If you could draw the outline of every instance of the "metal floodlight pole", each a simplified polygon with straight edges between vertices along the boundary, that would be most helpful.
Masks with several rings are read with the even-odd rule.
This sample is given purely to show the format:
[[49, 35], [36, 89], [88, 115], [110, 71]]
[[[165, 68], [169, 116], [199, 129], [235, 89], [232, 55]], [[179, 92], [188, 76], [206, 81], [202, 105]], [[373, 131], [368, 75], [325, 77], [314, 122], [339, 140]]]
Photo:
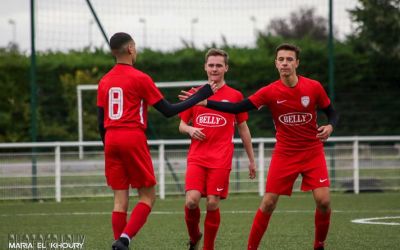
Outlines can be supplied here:
[[334, 44], [333, 23], [333, 0], [329, 0], [329, 38], [328, 42], [329, 58], [329, 95], [332, 103], [334, 103], [335, 96], [334, 87]]
[[192, 47], [195, 47], [195, 24], [198, 23], [199, 19], [196, 17], [197, 18], [192, 18], [191, 23], [191, 39]]
[[[82, 118], [83, 120], [82, 113], [82, 96], [80, 86], [78, 86], [77, 91], [78, 117], [78, 141], [81, 142], [83, 141], [83, 123]], [[83, 146], [80, 145], [79, 148], [79, 159], [83, 159]]]
[[253, 31], [255, 39], [255, 44], [257, 44], [257, 32], [258, 34], [257, 27], [257, 20], [255, 16], [250, 16], [250, 19], [253, 24]]
[[16, 23], [14, 19], [9, 19], [8, 22], [11, 26], [12, 30], [12, 43], [15, 44], [16, 44]]
[[105, 39], [107, 45], [110, 47], [107, 34], [106, 33], [96, 13], [90, 1], [91, 0], [86, 0], [86, 1], [95, 20], [99, 28], [100, 29], [104, 39]]
[[143, 48], [146, 48], [147, 46], [147, 36], [146, 32], [147, 34], [146, 20], [145, 18], [141, 18], [140, 17], [139, 22], [143, 24]]
[[92, 36], [93, 38], [92, 33], [92, 27], [94, 23], [94, 20], [90, 19], [88, 25], [89, 23], [88, 28], [88, 42], [89, 44], [88, 43], [89, 50], [92, 46], [93, 42]]
[[[329, 62], [329, 95], [332, 105], [335, 101], [334, 80], [334, 43], [333, 22], [333, 0], [329, 0], [329, 31], [328, 46], [328, 50], [329, 56], [328, 54]], [[331, 156], [330, 164], [331, 168], [330, 174], [332, 182], [332, 186], [336, 185], [335, 184], [334, 182], [335, 178], [335, 162], [334, 151], [333, 149], [335, 144], [333, 141], [331, 144], [332, 148], [330, 156]]]
[[[36, 61], [35, 38], [35, 0], [30, 0], [31, 20], [31, 54], [30, 77], [31, 99], [30, 103], [31, 113], [31, 142], [37, 142], [37, 115], [36, 117], [37, 109], [37, 101], [36, 70]], [[35, 201], [37, 198], [37, 169], [36, 148], [32, 146], [32, 159], [31, 157], [32, 163], [32, 197]]]

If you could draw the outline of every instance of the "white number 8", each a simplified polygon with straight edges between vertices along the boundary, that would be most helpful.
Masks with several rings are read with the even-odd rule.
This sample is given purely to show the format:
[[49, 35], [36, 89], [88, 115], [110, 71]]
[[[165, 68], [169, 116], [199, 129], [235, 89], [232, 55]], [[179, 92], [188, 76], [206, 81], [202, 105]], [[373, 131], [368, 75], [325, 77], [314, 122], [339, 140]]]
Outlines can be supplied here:
[[109, 89], [109, 114], [109, 118], [112, 120], [117, 120], [121, 118], [123, 113], [123, 92], [122, 88], [118, 87], [113, 87]]

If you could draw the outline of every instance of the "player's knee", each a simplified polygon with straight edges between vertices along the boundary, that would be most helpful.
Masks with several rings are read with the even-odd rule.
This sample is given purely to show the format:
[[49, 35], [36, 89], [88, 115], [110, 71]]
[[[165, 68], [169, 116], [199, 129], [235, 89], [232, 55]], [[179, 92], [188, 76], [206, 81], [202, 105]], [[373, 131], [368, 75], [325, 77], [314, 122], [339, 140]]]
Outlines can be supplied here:
[[276, 207], [276, 201], [272, 199], [263, 199], [261, 204], [260, 209], [264, 212], [272, 213]]
[[197, 208], [199, 204], [197, 200], [195, 199], [187, 198], [185, 204], [187, 208], [191, 209], [195, 209]]
[[196, 192], [190, 192], [190, 191], [186, 193], [185, 206], [189, 208], [190, 209], [196, 209], [199, 205], [200, 200], [201, 198], [201, 194]]
[[154, 195], [149, 197], [149, 202], [151, 206], [152, 207], [153, 207], [156, 201], [156, 196]]
[[218, 209], [219, 207], [220, 198], [218, 196], [210, 195], [208, 196], [207, 197], [206, 204], [207, 210], [213, 211], [214, 210]]
[[140, 200], [140, 202], [145, 204], [148, 205], [151, 209], [154, 206], [156, 198], [155, 200], [155, 197], [142, 197]]
[[266, 204], [262, 204], [260, 207], [261, 211], [264, 212], [272, 213], [276, 207], [276, 205], [271, 204], [267, 203]]
[[113, 211], [122, 212], [127, 212], [128, 206], [128, 201], [124, 201], [118, 200], [120, 201], [115, 201], [114, 203], [114, 207]]
[[316, 203], [318, 209], [322, 211], [326, 211], [330, 209], [330, 200], [328, 199], [319, 199], [321, 200], [317, 200]]
[[142, 195], [139, 200], [141, 202], [146, 204], [151, 207], [153, 207], [155, 203], [156, 199], [156, 195], [151, 193], [151, 194]]
[[211, 201], [207, 202], [207, 210], [212, 211], [213, 211], [219, 208], [219, 202], [217, 201]]

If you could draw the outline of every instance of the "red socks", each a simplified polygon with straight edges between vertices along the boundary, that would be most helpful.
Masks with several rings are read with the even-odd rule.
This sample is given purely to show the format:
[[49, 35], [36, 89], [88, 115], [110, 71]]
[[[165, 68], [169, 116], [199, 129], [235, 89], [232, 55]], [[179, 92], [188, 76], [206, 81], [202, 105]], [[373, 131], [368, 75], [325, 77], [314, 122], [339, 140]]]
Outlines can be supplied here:
[[127, 213], [125, 212], [112, 211], [112, 227], [114, 235], [114, 238], [115, 240], [119, 238], [123, 231], [127, 223], [126, 218], [127, 220]]
[[198, 206], [196, 209], [189, 209], [189, 208], [185, 206], [185, 220], [190, 239], [190, 241], [194, 243], [195, 242], [198, 240], [200, 233], [199, 225], [200, 219], [200, 210]]
[[[221, 210], [217, 209], [212, 211], [208, 210], [205, 218], [204, 227], [204, 239], [203, 250], [214, 250], [214, 244], [219, 227], [220, 223], [220, 211]], [[200, 210], [198, 207], [195, 209], [188, 209], [185, 205], [185, 219], [191, 242], [197, 242], [199, 238], [200, 232], [199, 224], [200, 220]]]
[[130, 238], [134, 237], [141, 228], [145, 223], [147, 219], [147, 218], [151, 211], [151, 207], [148, 205], [142, 202], [138, 202], [137, 204], [132, 211], [130, 218], [128, 222], [123, 231], [123, 233], [127, 234]]
[[[267, 213], [263, 213], [259, 208], [254, 218], [248, 242], [248, 250], [253, 249], [257, 249], [264, 234], [268, 226], [269, 221], [272, 214]], [[315, 234], [314, 249], [319, 247], [324, 246], [324, 242], [326, 239], [329, 228], [330, 221], [331, 209], [324, 213], [317, 209], [315, 211]]]
[[208, 210], [206, 216], [204, 224], [204, 243], [203, 250], [214, 250], [214, 244], [219, 227], [220, 223], [220, 212], [219, 208], [215, 210]]
[[328, 233], [330, 223], [330, 219], [331, 211], [330, 209], [324, 213], [318, 209], [316, 209], [315, 212], [315, 235], [314, 248], [323, 247]]
[[248, 241], [248, 245], [247, 250], [254, 249], [258, 249], [258, 247], [263, 236], [268, 226], [271, 215], [270, 213], [264, 213], [259, 209], [258, 209], [254, 218], [251, 230]]

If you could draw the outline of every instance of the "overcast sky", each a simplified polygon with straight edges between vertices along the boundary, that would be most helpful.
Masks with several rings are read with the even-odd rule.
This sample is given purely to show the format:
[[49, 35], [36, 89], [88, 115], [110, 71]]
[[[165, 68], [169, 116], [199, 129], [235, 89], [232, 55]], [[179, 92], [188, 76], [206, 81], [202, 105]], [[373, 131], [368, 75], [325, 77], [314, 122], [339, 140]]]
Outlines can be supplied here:
[[[253, 46], [255, 30], [264, 30], [272, 18], [287, 18], [291, 12], [295, 11], [302, 7], [314, 7], [317, 14], [326, 18], [328, 17], [328, 0], [296, 0], [286, 1], [264, 0], [222, 0], [218, 1], [208, 0], [143, 0], [139, 1], [127, 0], [91, 0], [93, 5], [108, 36], [119, 31], [124, 31], [130, 33], [136, 41], [139, 48], [143, 46], [164, 50], [182, 47], [182, 39], [191, 43], [192, 39], [197, 47], [203, 47], [212, 43], [221, 44], [223, 35], [229, 43], [239, 46]], [[85, 0], [36, 0], [36, 42], [38, 51], [48, 49], [57, 50], [79, 49], [89, 45], [100, 47], [105, 46], [105, 42], [97, 26], [93, 23], [93, 19]], [[30, 47], [30, 0], [0, 0], [0, 47], [4, 47], [12, 41], [16, 42], [22, 50], [29, 51]], [[339, 32], [340, 39], [354, 29], [350, 21], [347, 10], [356, 7], [357, 0], [334, 0], [334, 23]]]

